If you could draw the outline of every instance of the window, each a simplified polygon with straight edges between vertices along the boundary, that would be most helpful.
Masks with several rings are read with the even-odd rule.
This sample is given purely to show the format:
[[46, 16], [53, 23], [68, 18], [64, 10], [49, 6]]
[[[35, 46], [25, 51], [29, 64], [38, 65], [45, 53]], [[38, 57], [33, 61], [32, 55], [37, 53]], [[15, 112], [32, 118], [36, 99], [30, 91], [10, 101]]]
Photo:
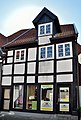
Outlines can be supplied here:
[[39, 49], [40, 53], [40, 54], [39, 58], [42, 59], [46, 59], [47, 58], [48, 59], [53, 58], [54, 48], [55, 47], [51, 45], [49, 46], [40, 47], [40, 51]]
[[70, 56], [70, 44], [65, 44], [65, 56]]
[[46, 24], [46, 34], [50, 33], [51, 31], [50, 27], [51, 27], [49, 23], [47, 26]]
[[33, 85], [28, 85], [27, 88], [27, 94], [26, 105], [26, 109], [31, 110], [37, 110], [37, 86]]
[[52, 45], [51, 47], [47, 47], [47, 58], [51, 58], [52, 56]]
[[61, 57], [63, 56], [63, 45], [58, 45], [58, 56]]
[[56, 45], [57, 49], [56, 52], [57, 50], [57, 58], [61, 58], [66, 57], [64, 58], [68, 57], [72, 57], [72, 43], [70, 42], [66, 42], [68, 43], [63, 43]]
[[45, 26], [43, 25], [44, 26], [40, 26], [40, 34], [44, 34], [45, 30]]
[[20, 62], [25, 60], [26, 52], [26, 50], [24, 49], [20, 49], [22, 50], [16, 50], [15, 53], [15, 62]]
[[53, 111], [53, 85], [41, 85], [41, 91], [40, 95], [41, 103], [40, 110], [51, 111]]
[[52, 22], [48, 23], [40, 24], [39, 26], [38, 33], [39, 37], [41, 35], [45, 35], [52, 34]]
[[41, 54], [40, 58], [45, 58], [46, 50], [45, 46], [44, 48], [41, 48], [41, 53], [40, 56]]
[[24, 108], [23, 107], [23, 85], [15, 85], [14, 88], [13, 101], [13, 108], [20, 109]]

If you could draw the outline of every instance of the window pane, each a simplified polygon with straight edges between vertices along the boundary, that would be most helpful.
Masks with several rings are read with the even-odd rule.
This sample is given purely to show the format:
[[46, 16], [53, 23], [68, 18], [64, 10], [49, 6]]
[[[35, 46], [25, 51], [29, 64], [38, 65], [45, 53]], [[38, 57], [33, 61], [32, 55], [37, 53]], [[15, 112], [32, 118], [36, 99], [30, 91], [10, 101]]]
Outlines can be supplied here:
[[47, 47], [47, 58], [51, 58], [52, 56], [52, 45], [51, 47]]
[[40, 58], [45, 58], [46, 50], [46, 48], [41, 48], [40, 54]]
[[21, 53], [21, 60], [24, 60], [24, 50], [22, 50]]
[[20, 55], [20, 51], [17, 51], [16, 54], [16, 60], [18, 60]]
[[33, 85], [28, 85], [27, 88], [27, 94], [26, 105], [26, 109], [33, 110], [37, 110], [37, 86]]
[[45, 28], [45, 26], [40, 26], [40, 34], [44, 34]]
[[58, 57], [62, 57], [63, 55], [63, 45], [58, 45]]
[[23, 107], [23, 85], [15, 85], [14, 88], [13, 103], [13, 108], [15, 108], [22, 109]]
[[7, 110], [9, 110], [9, 108], [10, 100], [4, 100], [4, 103], [3, 108]]
[[65, 56], [70, 56], [70, 44], [65, 44]]
[[69, 87], [65, 87], [64, 89], [64, 87], [60, 87], [60, 102], [69, 102]]
[[50, 33], [50, 24], [48, 25], [46, 25], [46, 34], [49, 33]]
[[53, 85], [41, 85], [41, 94], [40, 92], [41, 104], [40, 109], [42, 110], [49, 111], [53, 111]]
[[5, 99], [9, 99], [10, 97], [10, 89], [4, 89], [4, 97]]

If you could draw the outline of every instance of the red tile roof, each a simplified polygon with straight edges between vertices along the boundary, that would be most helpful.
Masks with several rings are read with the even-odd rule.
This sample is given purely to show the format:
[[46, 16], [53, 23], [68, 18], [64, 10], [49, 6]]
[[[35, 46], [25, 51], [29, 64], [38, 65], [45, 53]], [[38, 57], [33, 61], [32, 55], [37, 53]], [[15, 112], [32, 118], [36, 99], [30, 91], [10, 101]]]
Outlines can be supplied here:
[[[36, 41], [36, 29], [34, 28], [30, 29], [27, 29], [21, 30], [7, 37], [3, 36], [5, 35], [0, 34], [0, 47], [12, 47], [22, 45], [28, 44]], [[76, 35], [74, 28], [74, 25], [72, 24], [68, 24], [70, 25], [63, 25], [59, 26], [61, 27], [61, 33], [56, 33], [58, 34], [54, 35], [54, 39], [63, 38], [68, 36], [69, 37]], [[81, 53], [81, 45], [78, 44], [78, 53]]]

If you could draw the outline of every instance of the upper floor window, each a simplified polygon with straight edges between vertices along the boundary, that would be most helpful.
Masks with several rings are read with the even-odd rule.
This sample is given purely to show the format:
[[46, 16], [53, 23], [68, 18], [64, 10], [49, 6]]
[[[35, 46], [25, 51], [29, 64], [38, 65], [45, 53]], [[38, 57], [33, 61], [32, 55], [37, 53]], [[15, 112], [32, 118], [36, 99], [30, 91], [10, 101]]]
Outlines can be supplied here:
[[50, 33], [51, 31], [51, 25], [49, 24], [47, 25], [46, 26], [46, 34]]
[[63, 45], [58, 45], [58, 56], [61, 57], [63, 56]]
[[20, 50], [15, 50], [15, 62], [20, 62], [25, 60], [26, 52], [26, 50], [24, 49], [18, 49]]
[[66, 43], [61, 43], [57, 45], [57, 51], [56, 49], [57, 53], [57, 58], [70, 57], [72, 56], [72, 43], [70, 42]]
[[40, 47], [39, 52], [40, 50], [40, 54], [39, 57], [40, 55], [39, 59], [46, 59], [47, 58], [48, 59], [53, 58], [54, 48], [55, 47], [51, 45], [49, 46]]
[[44, 34], [45, 30], [45, 26], [43, 25], [44, 26], [40, 26], [40, 33], [41, 35]]
[[52, 22], [50, 23], [40, 24], [38, 27], [38, 35], [40, 36], [45, 35], [52, 34]]

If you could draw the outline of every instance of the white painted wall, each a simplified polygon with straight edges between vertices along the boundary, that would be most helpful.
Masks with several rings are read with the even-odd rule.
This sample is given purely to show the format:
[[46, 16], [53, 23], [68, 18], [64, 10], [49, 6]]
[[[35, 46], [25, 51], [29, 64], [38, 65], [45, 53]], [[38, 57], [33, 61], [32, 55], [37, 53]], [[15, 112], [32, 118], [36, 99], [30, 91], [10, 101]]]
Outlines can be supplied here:
[[72, 59], [68, 59], [70, 60], [63, 60], [57, 61], [57, 72], [72, 72]]
[[65, 74], [67, 75], [63, 74], [65, 75], [61, 74], [63, 75], [57, 75], [57, 82], [73, 82], [73, 74]]
[[38, 39], [38, 43], [39, 45], [43, 45], [48, 43], [52, 43], [50, 42], [50, 38], [53, 36], [42, 36], [44, 37], [39, 37]]
[[27, 73], [30, 74], [35, 74], [36, 66], [36, 62], [30, 62], [32, 63], [28, 63], [27, 66]]
[[13, 62], [13, 58], [12, 57], [8, 57], [10, 58], [7, 58], [7, 63], [12, 63]]
[[7, 86], [11, 85], [11, 77], [9, 77], [5, 76], [7, 77], [2, 77], [2, 84], [3, 86]]
[[27, 83], [35, 83], [35, 76], [27, 76]]
[[25, 64], [24, 63], [22, 64], [15, 64], [14, 67], [14, 74], [24, 74], [25, 70]]
[[28, 61], [36, 60], [37, 48], [28, 48]]
[[13, 56], [13, 50], [12, 50], [8, 51], [7, 57], [8, 56]]
[[41, 83], [53, 82], [53, 76], [51, 75], [49, 76], [38, 76], [38, 82]]
[[12, 65], [3, 65], [3, 75], [13, 74], [12, 73]]
[[13, 80], [14, 83], [24, 83], [24, 76], [15, 76]]
[[42, 61], [44, 62], [39, 62], [39, 73], [53, 73], [54, 71], [54, 62], [52, 61]]

